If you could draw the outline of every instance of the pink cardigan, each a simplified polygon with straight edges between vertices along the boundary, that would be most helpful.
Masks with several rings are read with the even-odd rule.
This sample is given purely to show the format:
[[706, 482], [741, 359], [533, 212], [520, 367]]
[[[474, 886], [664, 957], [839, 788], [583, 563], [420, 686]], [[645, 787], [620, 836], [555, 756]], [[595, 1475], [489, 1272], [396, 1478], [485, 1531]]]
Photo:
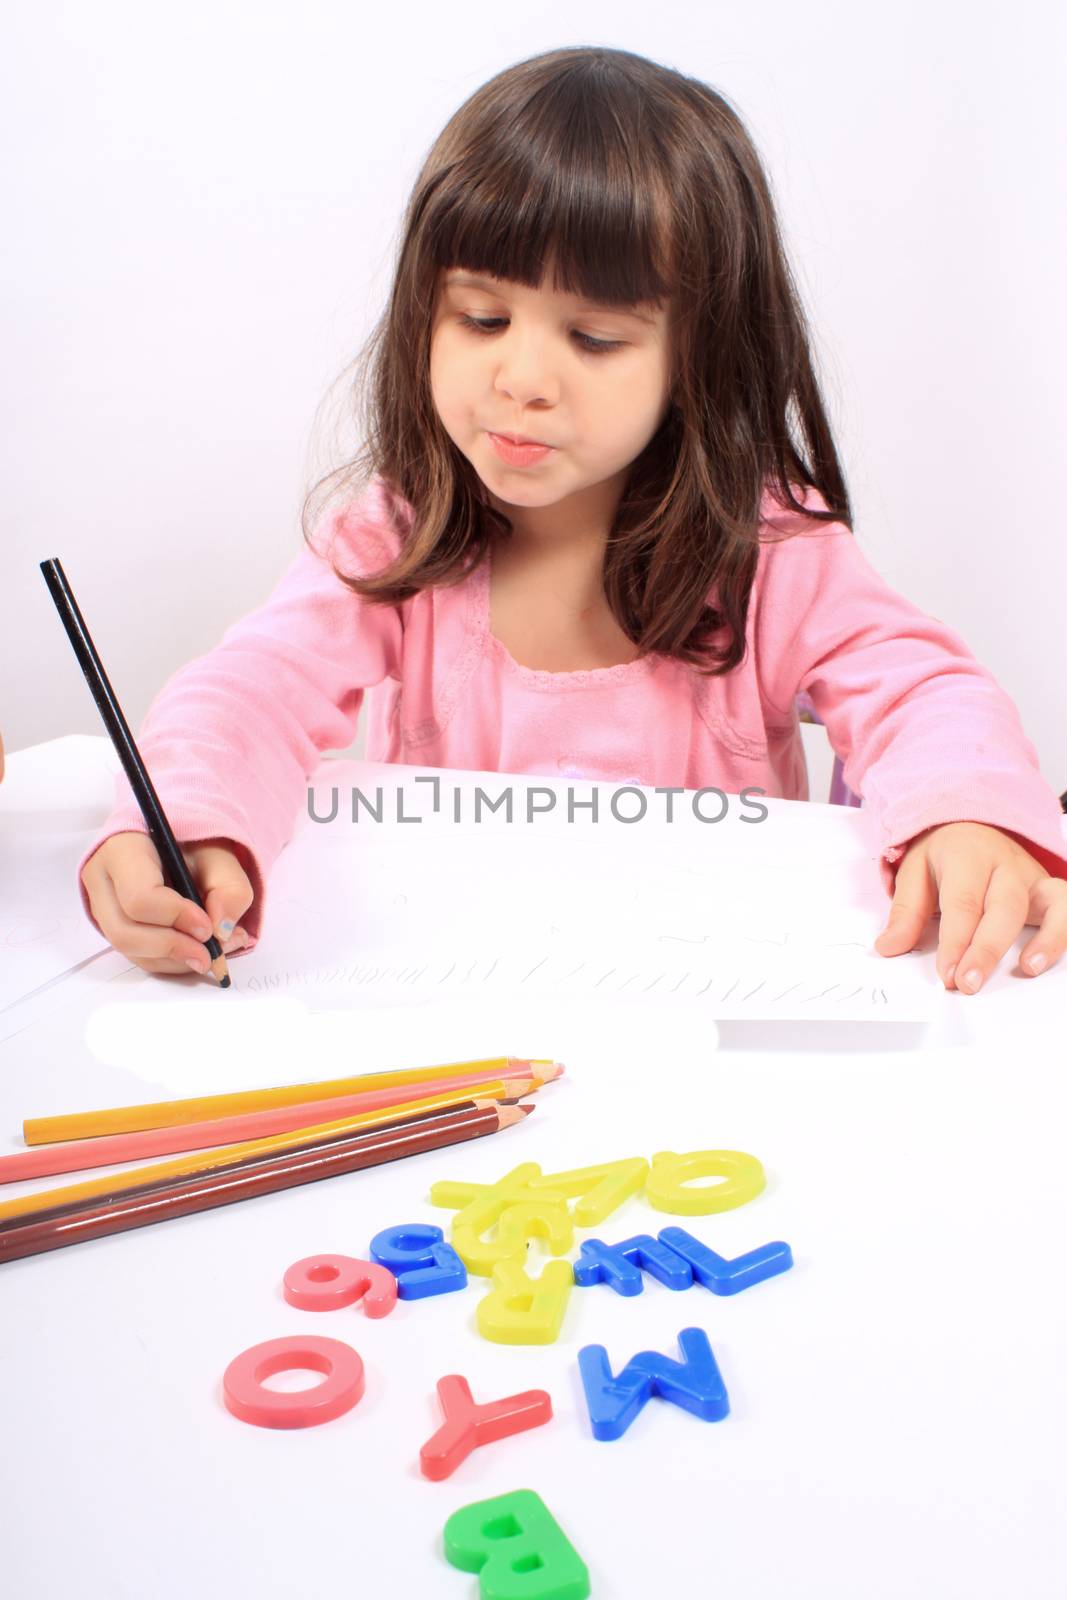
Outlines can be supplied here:
[[[137, 742], [176, 837], [182, 844], [219, 836], [234, 842], [254, 888], [254, 904], [241, 920], [253, 943], [260, 936], [271, 867], [291, 836], [310, 775], [325, 751], [346, 749], [368, 690], [367, 760], [653, 786], [716, 787], [735, 795], [749, 785], [777, 798], [808, 799], [807, 775], [794, 699], [806, 689], [844, 766], [845, 783], [858, 795], [885, 887], [892, 895], [897, 862], [912, 837], [937, 823], [973, 819], [1011, 832], [1054, 876], [1067, 877], [1059, 801], [1039, 766], [1014, 704], [956, 633], [886, 586], [846, 527], [790, 515], [765, 495], [762, 515], [797, 536], [761, 547], [748, 615], [745, 659], [726, 677], [703, 677], [686, 664], [654, 654], [618, 666], [554, 673], [520, 666], [489, 630], [489, 559], [457, 586], [423, 591], [398, 605], [370, 605], [339, 582], [321, 553], [331, 547], [342, 571], [371, 574], [396, 550], [411, 508], [401, 505], [398, 523], [377, 478], [359, 499], [326, 519], [288, 568], [264, 604], [231, 626], [215, 648], [177, 671], [153, 700]], [[114, 832], [146, 828], [123, 773], [115, 779], [115, 808], [78, 865], [78, 893], [94, 926], [80, 874], [90, 855]], [[816, 491], [794, 492], [804, 505], [827, 509]]]

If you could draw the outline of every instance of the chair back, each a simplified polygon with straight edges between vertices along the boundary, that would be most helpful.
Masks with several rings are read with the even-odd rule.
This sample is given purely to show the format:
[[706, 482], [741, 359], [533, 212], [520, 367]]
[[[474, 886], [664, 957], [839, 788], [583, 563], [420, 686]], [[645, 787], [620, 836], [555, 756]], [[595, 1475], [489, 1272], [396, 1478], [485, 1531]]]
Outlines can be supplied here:
[[[829, 796], [829, 803], [860, 807], [862, 803], [862, 798], [854, 794], [846, 784], [843, 777], [843, 763], [835, 753]], [[822, 725], [822, 720], [816, 712], [809, 695], [805, 692], [797, 695], [795, 700], [800, 722]]]

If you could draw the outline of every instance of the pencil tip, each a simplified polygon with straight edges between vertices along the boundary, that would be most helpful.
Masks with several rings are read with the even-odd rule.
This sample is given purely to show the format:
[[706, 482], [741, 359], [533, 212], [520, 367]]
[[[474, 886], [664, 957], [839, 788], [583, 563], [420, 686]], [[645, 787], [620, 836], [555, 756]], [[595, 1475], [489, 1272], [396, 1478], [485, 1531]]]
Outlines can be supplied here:
[[516, 1125], [534, 1109], [533, 1105], [513, 1104], [503, 1104], [499, 1102], [495, 1102], [498, 1120], [498, 1128], [502, 1128]]
[[544, 1082], [550, 1082], [564, 1073], [564, 1065], [549, 1058], [511, 1058], [513, 1067], [517, 1070], [529, 1071]]
[[219, 987], [226, 988], [231, 986], [231, 978], [227, 975], [221, 978]]

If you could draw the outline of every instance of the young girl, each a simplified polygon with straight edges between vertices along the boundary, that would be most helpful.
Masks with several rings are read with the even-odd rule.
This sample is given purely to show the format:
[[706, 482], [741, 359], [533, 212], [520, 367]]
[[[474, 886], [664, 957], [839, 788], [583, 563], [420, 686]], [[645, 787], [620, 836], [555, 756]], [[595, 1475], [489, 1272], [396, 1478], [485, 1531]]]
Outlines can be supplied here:
[[390, 304], [370, 343], [363, 452], [335, 477], [332, 511], [303, 522], [306, 543], [264, 605], [228, 630], [217, 647], [173, 676], [151, 706], [138, 742], [208, 913], [169, 887], [125, 778], [117, 779], [115, 810], [77, 869], [84, 908], [109, 942], [149, 973], [205, 971], [212, 928], [229, 952], [254, 946], [263, 926], [266, 885], [323, 751], [349, 746], [368, 690], [367, 759], [458, 768], [808, 798], [795, 698], [807, 690], [863, 806], [893, 909], [875, 948], [888, 957], [912, 948], [940, 909], [938, 972], [944, 983], [973, 993], [1029, 923], [1039, 928], [1020, 956], [1026, 975], [1056, 961], [1067, 944], [1067, 859], [1057, 803], [1011, 701], [954, 632], [889, 589], [860, 551], [765, 173], [737, 113], [705, 84], [623, 50], [568, 47], [502, 71], [459, 108], [431, 150], [407, 207]]

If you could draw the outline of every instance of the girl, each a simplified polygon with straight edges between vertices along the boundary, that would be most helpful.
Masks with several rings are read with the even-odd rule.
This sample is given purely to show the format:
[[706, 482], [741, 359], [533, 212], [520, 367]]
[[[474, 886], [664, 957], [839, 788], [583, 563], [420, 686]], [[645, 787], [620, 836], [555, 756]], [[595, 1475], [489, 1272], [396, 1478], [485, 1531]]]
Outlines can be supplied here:
[[[138, 742], [208, 912], [169, 888], [125, 778], [117, 779], [116, 808], [77, 869], [84, 909], [107, 939], [146, 972], [206, 971], [212, 927], [228, 951], [253, 947], [263, 926], [266, 884], [322, 752], [349, 746], [368, 690], [367, 759], [462, 768], [808, 798], [795, 698], [807, 690], [863, 806], [893, 909], [875, 948], [888, 957], [912, 948], [940, 909], [938, 972], [946, 986], [974, 992], [1029, 922], [1039, 929], [1021, 954], [1028, 975], [1057, 960], [1067, 943], [1067, 861], [1057, 803], [1011, 701], [956, 634], [884, 585], [852, 537], [850, 503], [813, 369], [803, 313], [785, 256], [766, 176], [737, 113], [705, 84], [621, 49], [566, 48], [539, 55], [498, 74], [457, 111], [431, 150], [408, 202], [389, 307], [367, 348], [363, 451], [313, 490], [304, 506], [302, 550], [265, 603], [170, 680], [152, 704]], [[334, 479], [330, 512], [309, 516], [316, 494]]]

